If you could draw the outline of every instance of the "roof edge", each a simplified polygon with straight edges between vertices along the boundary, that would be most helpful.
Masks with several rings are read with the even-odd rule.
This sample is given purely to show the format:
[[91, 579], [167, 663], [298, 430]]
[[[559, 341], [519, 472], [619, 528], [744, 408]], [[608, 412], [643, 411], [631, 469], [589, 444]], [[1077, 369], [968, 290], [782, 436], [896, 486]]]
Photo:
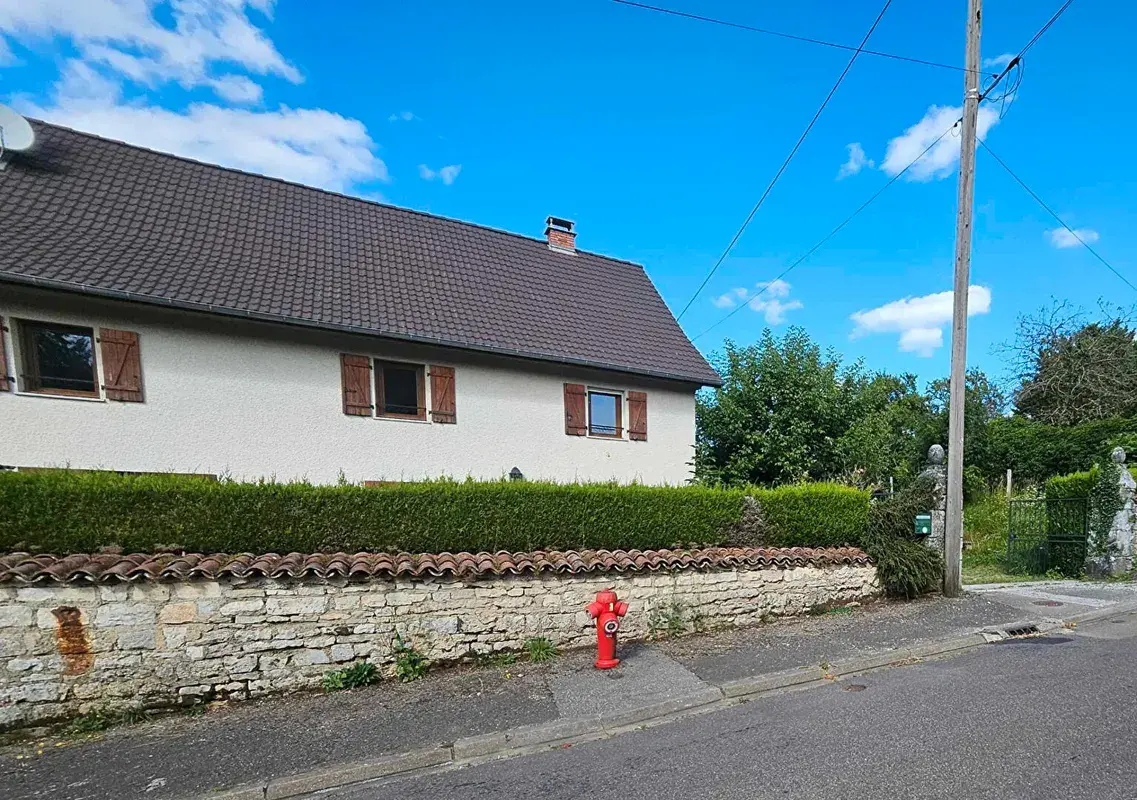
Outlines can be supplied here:
[[[72, 133], [167, 158], [236, 174], [253, 177], [349, 200], [443, 221], [513, 237], [543, 245], [547, 244], [545, 239], [478, 223], [419, 210], [310, 185], [275, 176], [245, 170], [156, 149], [66, 126], [34, 117], [27, 117], [30, 121]], [[646, 272], [644, 264], [592, 251], [577, 249], [578, 253], [641, 269]]]
[[372, 329], [328, 323], [310, 319], [286, 316], [173, 299], [31, 276], [0, 270], [0, 281], [38, 288], [46, 289], [200, 313], [321, 330], [367, 336], [373, 338], [438, 346], [471, 352], [484, 353], [528, 360], [590, 368], [683, 383], [698, 386], [721, 387], [722, 379], [711, 369], [717, 380], [708, 380], [708, 376], [688, 375], [654, 370], [638, 369], [627, 365], [570, 358], [552, 354], [453, 341], [441, 338], [382, 332]]

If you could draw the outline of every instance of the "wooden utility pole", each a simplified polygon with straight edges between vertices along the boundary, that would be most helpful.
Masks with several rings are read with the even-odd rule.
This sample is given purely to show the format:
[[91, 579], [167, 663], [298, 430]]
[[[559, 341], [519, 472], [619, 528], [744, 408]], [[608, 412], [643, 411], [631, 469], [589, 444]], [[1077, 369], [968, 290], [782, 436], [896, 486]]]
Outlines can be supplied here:
[[946, 509], [944, 594], [950, 598], [962, 593], [961, 561], [963, 525], [963, 474], [965, 401], [966, 391], [966, 347], [970, 261], [971, 250], [977, 120], [979, 103], [980, 51], [982, 0], [968, 0], [965, 65], [965, 93], [962, 121], [954, 278], [952, 341], [949, 412], [947, 495]]

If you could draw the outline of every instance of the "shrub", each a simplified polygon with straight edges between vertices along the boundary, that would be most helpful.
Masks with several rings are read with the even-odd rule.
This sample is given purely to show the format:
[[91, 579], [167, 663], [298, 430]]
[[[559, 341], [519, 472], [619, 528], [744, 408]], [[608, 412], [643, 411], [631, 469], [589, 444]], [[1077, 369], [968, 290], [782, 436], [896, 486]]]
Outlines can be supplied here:
[[943, 572], [943, 560], [941, 554], [912, 538], [914, 517], [919, 513], [926, 513], [934, 507], [934, 481], [922, 477], [888, 499], [873, 504], [869, 510], [868, 519], [861, 542], [863, 550], [874, 560], [881, 586], [889, 596], [911, 598], [936, 588], [941, 583]]
[[433, 481], [366, 488], [352, 485], [316, 486], [305, 483], [242, 483], [163, 475], [124, 476], [113, 473], [59, 471], [0, 473], [0, 551], [24, 550], [64, 554], [118, 547], [132, 553], [167, 549], [206, 552], [435, 552], [558, 549], [651, 549], [722, 544], [726, 531], [740, 519], [743, 492], [695, 487], [661, 487], [513, 482]]
[[758, 501], [760, 508], [761, 541], [770, 547], [816, 547], [856, 545], [862, 537], [869, 515], [869, 492], [835, 484], [815, 483], [779, 487], [772, 489], [755, 488], [748, 493]]
[[1137, 431], [1137, 418], [1116, 418], [1087, 422], [1071, 426], [1048, 425], [1020, 417], [997, 418], [988, 424], [988, 450], [984, 471], [989, 482], [997, 482], [1009, 467], [1013, 470], [1016, 484], [1040, 483], [1053, 476], [1087, 470], [1116, 443], [1132, 442]]
[[1050, 478], [1045, 485], [1045, 496], [1047, 500], [1051, 500], [1071, 498], [1089, 498], [1098, 479], [1099, 467], [1095, 464], [1090, 470]]

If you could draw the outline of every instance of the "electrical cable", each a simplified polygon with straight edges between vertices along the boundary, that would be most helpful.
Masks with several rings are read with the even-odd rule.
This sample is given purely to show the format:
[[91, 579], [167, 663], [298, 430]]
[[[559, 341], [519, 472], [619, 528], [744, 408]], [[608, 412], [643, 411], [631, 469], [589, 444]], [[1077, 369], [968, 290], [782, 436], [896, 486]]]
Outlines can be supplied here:
[[1028, 194], [1052, 217], [1099, 261], [1130, 288], [1137, 292], [1137, 287], [1093, 248], [1076, 230], [1071, 227], [1054, 211], [985, 143], [980, 140], [979, 144]]
[[850, 71], [861, 51], [877, 28], [891, 4], [893, 0], [887, 0], [862, 40], [860, 46], [853, 54], [838, 78], [766, 188], [738, 230], [731, 239], [727, 247], [686, 304], [676, 317], [677, 322], [686, 313], [721, 265], [729, 255], [768, 196], [789, 165], [810, 132]]
[[[738, 23], [629, 0], [613, 0], [614, 3], [659, 13], [766, 35], [848, 51], [857, 51], [864, 54], [923, 65], [965, 72], [968, 68], [959, 66], [879, 51], [863, 49], [848, 45]], [[994, 76], [995, 72], [985, 73]]]

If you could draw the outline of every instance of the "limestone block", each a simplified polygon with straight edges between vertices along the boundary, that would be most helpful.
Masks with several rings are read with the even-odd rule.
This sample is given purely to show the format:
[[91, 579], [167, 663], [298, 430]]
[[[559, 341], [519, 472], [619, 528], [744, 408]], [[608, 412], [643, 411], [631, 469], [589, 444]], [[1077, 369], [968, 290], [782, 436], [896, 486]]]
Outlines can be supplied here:
[[275, 596], [267, 598], [265, 608], [268, 615], [289, 616], [307, 614], [319, 614], [326, 610], [327, 602], [326, 596], [319, 595], [317, 596], [298, 596], [294, 597], [282, 596]]
[[172, 596], [176, 598], [194, 600], [221, 596], [221, 585], [213, 581], [198, 581], [188, 582], [178, 583], [172, 586]]
[[331, 661], [339, 663], [353, 659], [355, 655], [355, 647], [349, 643], [334, 644], [330, 649], [330, 657]]
[[291, 661], [292, 665], [307, 666], [321, 664], [328, 664], [330, 660], [328, 656], [324, 651], [315, 649], [305, 649], [293, 654]]
[[224, 616], [248, 615], [264, 610], [265, 600], [257, 598], [250, 598], [248, 599], [235, 600], [222, 604], [217, 612]]
[[155, 610], [153, 606], [140, 604], [114, 603], [108, 603], [99, 607], [96, 613], [96, 625], [106, 627], [153, 625], [155, 621]]
[[120, 650], [153, 650], [157, 648], [157, 626], [149, 625], [147, 626], [121, 627], [117, 629], [117, 645]]
[[[7, 628], [26, 627], [31, 625], [35, 616], [32, 608], [16, 605], [5, 605], [0, 607], [0, 628]], [[54, 627], [54, 618], [51, 626]]]
[[197, 617], [197, 605], [193, 602], [179, 602], [168, 604], [163, 606], [158, 617], [159, 622], [170, 625], [174, 625], [190, 623], [196, 621]]

